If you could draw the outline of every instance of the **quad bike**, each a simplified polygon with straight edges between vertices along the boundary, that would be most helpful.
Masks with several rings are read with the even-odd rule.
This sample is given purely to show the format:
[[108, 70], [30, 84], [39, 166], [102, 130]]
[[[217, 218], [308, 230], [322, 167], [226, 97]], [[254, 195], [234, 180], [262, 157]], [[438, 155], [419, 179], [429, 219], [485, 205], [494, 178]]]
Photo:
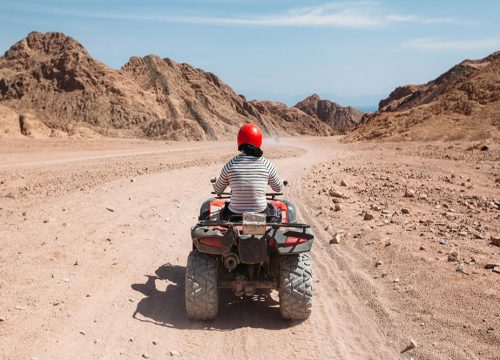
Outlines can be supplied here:
[[309, 253], [313, 243], [314, 235], [309, 225], [297, 223], [295, 208], [289, 201], [275, 199], [283, 193], [270, 193], [266, 194], [269, 203], [277, 207], [281, 216], [268, 216], [258, 213], [248, 213], [230, 216], [228, 220], [223, 218], [223, 210], [231, 194], [223, 193], [204, 202], [201, 207], [198, 223], [191, 228], [193, 248], [188, 257], [185, 278], [185, 301], [188, 318], [199, 320], [210, 320], [217, 316], [218, 309], [219, 289], [231, 289], [237, 297], [251, 296], [261, 289], [279, 290], [280, 313], [285, 320], [304, 320], [310, 316], [312, 304], [312, 271]]

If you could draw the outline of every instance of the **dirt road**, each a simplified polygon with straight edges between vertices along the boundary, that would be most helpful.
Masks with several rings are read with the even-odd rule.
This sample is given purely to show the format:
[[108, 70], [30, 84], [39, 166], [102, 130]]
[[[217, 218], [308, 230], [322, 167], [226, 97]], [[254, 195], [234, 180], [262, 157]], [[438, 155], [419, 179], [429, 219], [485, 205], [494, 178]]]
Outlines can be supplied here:
[[392, 304], [365, 266], [364, 258], [359, 259], [346, 248], [337, 247], [333, 251], [329, 242], [331, 235], [310, 199], [314, 192], [304, 184], [304, 176], [317, 164], [347, 157], [350, 151], [337, 145], [336, 139], [285, 140], [267, 149], [283, 177], [291, 182], [284, 195], [298, 205], [299, 217], [313, 225], [317, 235], [313, 251], [314, 299], [312, 317], [302, 324], [281, 321], [276, 293], [240, 300], [224, 292], [217, 321], [202, 323], [187, 320], [184, 307], [184, 273], [187, 255], [191, 247], [189, 228], [195, 222], [200, 204], [209, 196], [210, 186], [208, 179], [218, 174], [224, 161], [233, 154], [233, 143], [170, 144], [143, 142], [110, 141], [106, 146], [83, 142], [79, 145], [34, 144], [32, 148], [18, 144], [16, 153], [8, 143], [0, 147], [6, 155], [0, 162], [0, 319], [0, 352], [2, 359], [125, 359], [182, 357], [188, 359], [391, 359], [408, 358], [412, 352], [400, 354], [415, 332], [403, 327], [387, 310]]

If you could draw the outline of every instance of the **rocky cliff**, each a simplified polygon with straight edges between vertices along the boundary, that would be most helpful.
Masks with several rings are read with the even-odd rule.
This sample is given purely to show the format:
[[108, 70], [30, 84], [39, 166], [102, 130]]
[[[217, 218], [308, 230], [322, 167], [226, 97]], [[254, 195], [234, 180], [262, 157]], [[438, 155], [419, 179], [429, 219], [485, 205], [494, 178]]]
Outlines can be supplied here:
[[446, 139], [448, 140], [498, 138], [500, 127], [500, 51], [479, 60], [465, 60], [452, 68], [434, 80], [422, 85], [408, 85], [396, 88], [386, 99], [380, 101], [378, 111], [364, 116], [358, 129], [351, 135], [351, 139], [372, 139], [376, 138], [426, 140]]
[[352, 107], [343, 107], [335, 103], [328, 100], [322, 100], [317, 94], [313, 94], [295, 105], [295, 107], [325, 123], [337, 132], [343, 134], [356, 127], [360, 121], [363, 115], [363, 113]]
[[261, 126], [267, 134], [314, 135], [328, 135], [333, 132], [328, 126], [309, 115], [281, 104], [254, 101], [250, 102], [236, 93], [214, 74], [153, 55], [141, 58], [133, 57], [119, 70], [115, 70], [92, 58], [81, 44], [72, 38], [61, 33], [43, 33], [33, 32], [10, 48], [0, 60], [0, 104], [20, 114], [29, 113], [50, 129], [59, 134], [75, 134], [79, 129], [86, 128], [93, 132], [109, 136], [141, 137], [180, 140], [186, 139], [201, 140], [233, 138], [242, 123], [252, 122]]

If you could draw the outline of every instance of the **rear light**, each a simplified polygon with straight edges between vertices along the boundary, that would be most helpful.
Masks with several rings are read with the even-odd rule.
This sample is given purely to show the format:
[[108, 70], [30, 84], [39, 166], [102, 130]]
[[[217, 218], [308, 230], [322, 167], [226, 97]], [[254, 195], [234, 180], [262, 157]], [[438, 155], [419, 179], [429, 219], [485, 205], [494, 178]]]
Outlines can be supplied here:
[[284, 245], [286, 247], [299, 245], [307, 242], [309, 240], [305, 238], [291, 237], [287, 237], [286, 241]]
[[203, 237], [203, 238], [199, 238], [198, 242], [199, 241], [202, 244], [219, 248], [223, 247], [223, 245], [219, 237]]

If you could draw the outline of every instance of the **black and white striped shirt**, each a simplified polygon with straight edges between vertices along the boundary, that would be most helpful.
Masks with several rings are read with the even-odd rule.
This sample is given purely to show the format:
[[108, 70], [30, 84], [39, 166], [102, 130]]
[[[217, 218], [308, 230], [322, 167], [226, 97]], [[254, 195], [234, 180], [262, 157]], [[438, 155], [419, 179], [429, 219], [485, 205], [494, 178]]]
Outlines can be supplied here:
[[283, 192], [283, 183], [278, 175], [275, 167], [269, 160], [264, 157], [257, 158], [257, 157], [240, 154], [229, 161], [225, 164], [217, 181], [213, 186], [216, 193], [222, 193], [229, 185], [232, 191], [229, 208], [233, 213], [256, 212], [261, 212], [265, 210], [267, 206], [266, 196], [265, 196], [267, 185], [270, 185], [273, 191], [278, 192]]

